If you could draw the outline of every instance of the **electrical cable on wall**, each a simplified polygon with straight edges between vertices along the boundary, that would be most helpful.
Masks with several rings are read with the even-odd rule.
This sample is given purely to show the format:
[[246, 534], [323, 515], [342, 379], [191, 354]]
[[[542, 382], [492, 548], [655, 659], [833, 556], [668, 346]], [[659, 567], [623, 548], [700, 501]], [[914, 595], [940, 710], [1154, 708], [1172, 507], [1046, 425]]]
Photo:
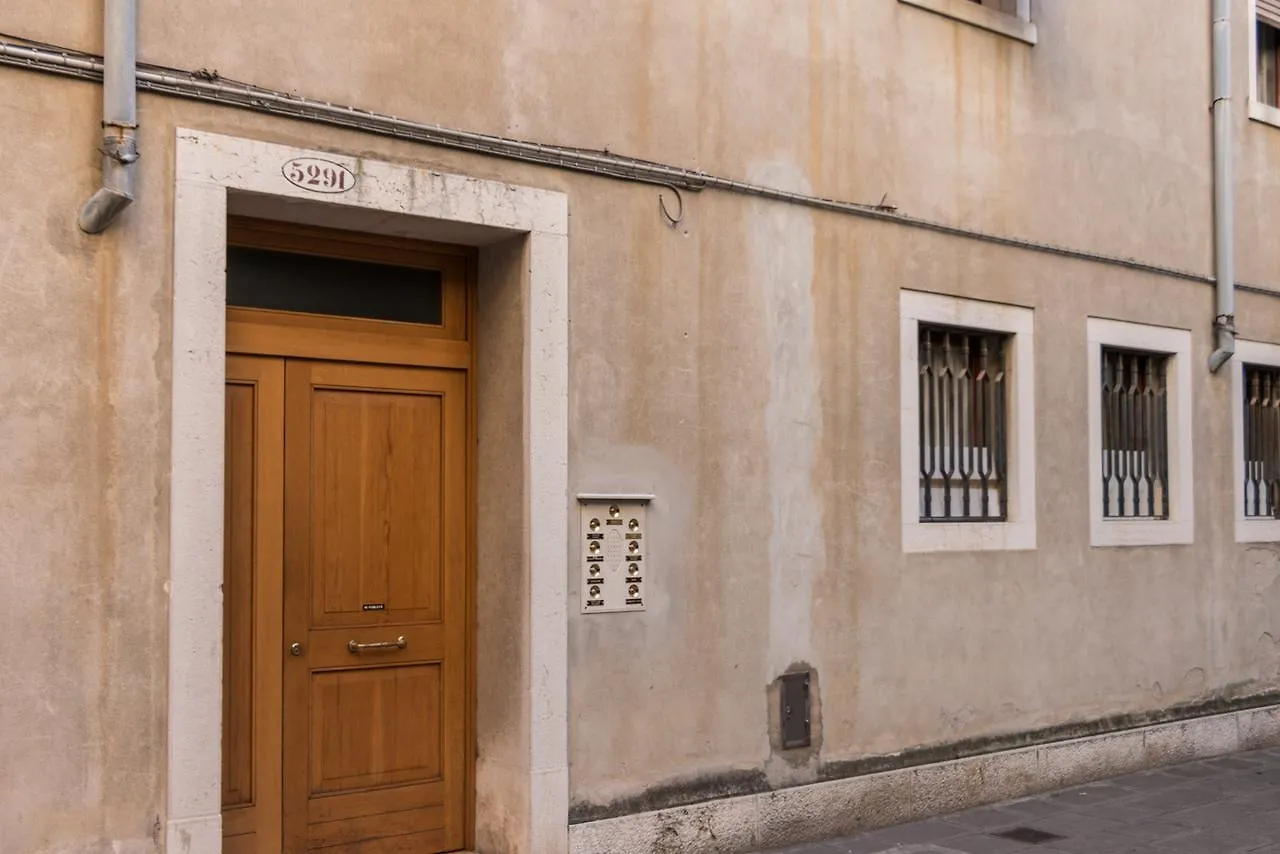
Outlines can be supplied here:
[[[195, 71], [139, 64], [136, 82], [140, 90], [312, 122], [486, 155], [681, 191], [697, 192], [712, 189], [856, 216], [957, 237], [1112, 266], [1203, 284], [1215, 284], [1215, 277], [1139, 260], [981, 231], [910, 216], [890, 205], [857, 203], [792, 192], [598, 150], [542, 144], [416, 122], [353, 107], [309, 99], [231, 80], [206, 69]], [[98, 82], [102, 79], [103, 67], [101, 57], [0, 32], [0, 38], [25, 42], [0, 41], [0, 64]], [[1280, 289], [1237, 283], [1235, 289], [1268, 296], [1280, 296]], [[670, 221], [671, 215], [660, 197], [660, 213]], [[676, 221], [683, 220], [683, 199], [681, 195]]]

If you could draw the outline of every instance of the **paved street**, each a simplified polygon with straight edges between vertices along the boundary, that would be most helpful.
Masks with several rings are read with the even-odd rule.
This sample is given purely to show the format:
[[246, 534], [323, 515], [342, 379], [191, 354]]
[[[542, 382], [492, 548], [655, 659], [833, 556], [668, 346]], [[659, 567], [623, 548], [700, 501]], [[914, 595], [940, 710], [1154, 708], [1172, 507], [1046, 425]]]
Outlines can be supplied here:
[[1235, 851], [1280, 854], [1280, 747], [1137, 774], [1042, 796], [882, 830], [855, 837], [786, 849], [787, 854], [997, 854], [1009, 852], [1074, 852], [1078, 854], [1119, 854], [1123, 852], [1158, 852], [1162, 854], [1228, 854]]

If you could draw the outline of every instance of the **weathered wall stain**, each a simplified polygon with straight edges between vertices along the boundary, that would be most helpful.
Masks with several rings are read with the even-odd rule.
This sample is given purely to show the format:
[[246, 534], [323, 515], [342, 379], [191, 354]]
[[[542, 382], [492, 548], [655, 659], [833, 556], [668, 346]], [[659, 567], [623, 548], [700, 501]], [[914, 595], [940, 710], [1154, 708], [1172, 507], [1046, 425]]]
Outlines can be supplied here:
[[[813, 296], [813, 215], [801, 208], [765, 204], [752, 205], [747, 222], [750, 265], [748, 274], [758, 279], [765, 314], [760, 323], [769, 357], [768, 398], [764, 413], [768, 468], [767, 492], [772, 519], [768, 548], [770, 572], [769, 667], [777, 675], [794, 661], [811, 659], [813, 581], [822, 569], [821, 512], [812, 481], [821, 428]], [[800, 170], [781, 163], [757, 166], [751, 178], [768, 186], [808, 187]]]
[[[172, 159], [175, 127], [195, 127], [567, 191], [571, 216], [572, 476], [649, 482], [660, 497], [661, 572], [653, 609], [631, 622], [571, 623], [570, 783], [576, 821], [853, 773], [880, 766], [1096, 730], [1063, 721], [1144, 722], [1188, 702], [1263, 695], [1280, 681], [1280, 567], [1275, 550], [1233, 544], [1230, 422], [1220, 380], [1196, 374], [1197, 543], [1177, 550], [1088, 550], [1080, 329], [1091, 313], [1192, 329], [1198, 354], [1209, 346], [1210, 288], [719, 194], [688, 195], [681, 231], [664, 228], [652, 189], [144, 95], [139, 199], [113, 235], [89, 240], [74, 230], [74, 210], [97, 182], [98, 87], [3, 68], [0, 178], [9, 217], [0, 221], [0, 532], [0, 624], [32, 647], [0, 670], [0, 768], [0, 827], [23, 854], [153, 846], [151, 819], [163, 814]], [[1032, 50], [887, 0], [795, 4], [478, 0], [414, 28], [421, 4], [389, 0], [375, 14], [352, 0], [312, 7], [227, 0], [176, 5], [143, 0], [141, 48], [145, 61], [216, 68], [230, 77], [445, 125], [618, 151], [845, 199], [890, 200], [912, 214], [1204, 272], [1210, 269], [1207, 15], [1163, 19], [1160, 60], [1134, 68], [1128, 47], [1149, 37], [1152, 4], [1036, 3], [1044, 39]], [[906, 286], [1016, 303], [1036, 309], [1042, 412], [1039, 440], [1043, 539], [1035, 554], [902, 556], [897, 475], [897, 291]], [[1255, 123], [1241, 127], [1238, 210], [1241, 278], [1275, 286], [1280, 247], [1265, 231], [1280, 183], [1280, 137]], [[797, 771], [771, 751], [767, 687], [796, 660], [821, 672], [821, 756]], [[84, 50], [98, 50], [100, 13], [95, 4], [9, 4], [5, 29]], [[1244, 336], [1276, 341], [1278, 302], [1242, 292], [1238, 314]]]
[[[1040, 729], [912, 747], [884, 755], [872, 755], [853, 760], [828, 761], [821, 765], [819, 780], [837, 780], [923, 766], [999, 752], [1133, 730], [1140, 728], [1280, 704], [1280, 691], [1258, 694], [1244, 694], [1245, 686], [1237, 686], [1223, 693], [1229, 697], [1176, 705], [1156, 712], [1117, 715], [1068, 723]], [[773, 786], [762, 776], [753, 778], [732, 771], [688, 780], [677, 786], [655, 786], [645, 792], [642, 798], [607, 804], [573, 804], [570, 822], [577, 824], [636, 813], [678, 808], [719, 798], [784, 790], [788, 785]], [[980, 766], [971, 770], [976, 776], [983, 773]]]

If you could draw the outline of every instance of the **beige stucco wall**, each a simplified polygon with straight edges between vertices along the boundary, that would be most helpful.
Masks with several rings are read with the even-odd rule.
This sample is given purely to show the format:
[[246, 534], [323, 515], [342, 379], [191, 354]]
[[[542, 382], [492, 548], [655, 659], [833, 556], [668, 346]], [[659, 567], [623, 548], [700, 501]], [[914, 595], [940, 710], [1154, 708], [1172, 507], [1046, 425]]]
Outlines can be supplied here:
[[[571, 490], [652, 490], [655, 573], [645, 614], [570, 618], [570, 752], [572, 800], [605, 805], [660, 787], [761, 771], [777, 783], [816, 774], [770, 757], [766, 686], [794, 661], [819, 671], [824, 762], [1280, 686], [1280, 547], [1233, 544], [1229, 384], [1206, 373], [1214, 295], [1208, 286], [718, 193], [687, 196], [684, 223], [665, 227], [651, 189], [144, 95], [138, 202], [106, 236], [80, 235], [73, 217], [97, 182], [97, 87], [0, 67], [0, 439], [0, 619], [12, 646], [0, 665], [0, 848], [23, 852], [146, 851], [163, 812], [170, 260], [174, 127], [183, 126], [389, 159], [568, 192], [571, 212]], [[1040, 43], [1033, 48], [885, 0], [744, 3], [484, 1], [465, 5], [395, 0], [371, 18], [367, 4], [143, 3], [141, 58], [442, 124], [619, 152], [837, 198], [891, 202], [913, 215], [1206, 273], [1211, 270], [1208, 12], [1170, 16], [1165, 1], [1037, 3]], [[1033, 553], [903, 556], [898, 523], [897, 294], [902, 286], [1012, 302], [1036, 309], [1040, 547]], [[1084, 320], [1089, 314], [1193, 329], [1197, 538], [1194, 546], [1100, 551], [1088, 547]], [[1280, 130], [1247, 121], [1238, 104], [1240, 278], [1280, 289], [1280, 250], [1261, 217], [1280, 183]], [[84, 49], [100, 49], [92, 3], [6, 8], [0, 30]], [[1237, 314], [1244, 335], [1280, 343], [1280, 300], [1242, 293]], [[1245, 36], [1237, 26], [1237, 91], [1245, 91]]]

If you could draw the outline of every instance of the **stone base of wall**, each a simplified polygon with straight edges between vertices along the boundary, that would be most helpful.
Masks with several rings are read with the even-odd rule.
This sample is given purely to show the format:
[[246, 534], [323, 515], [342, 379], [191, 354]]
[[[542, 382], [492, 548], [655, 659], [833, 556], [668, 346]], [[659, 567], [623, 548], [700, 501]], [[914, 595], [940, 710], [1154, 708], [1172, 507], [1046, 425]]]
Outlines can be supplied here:
[[1035, 746], [780, 790], [578, 824], [569, 828], [572, 854], [734, 854], [821, 840], [949, 813], [1154, 768], [1248, 750], [1280, 745], [1280, 704]]

